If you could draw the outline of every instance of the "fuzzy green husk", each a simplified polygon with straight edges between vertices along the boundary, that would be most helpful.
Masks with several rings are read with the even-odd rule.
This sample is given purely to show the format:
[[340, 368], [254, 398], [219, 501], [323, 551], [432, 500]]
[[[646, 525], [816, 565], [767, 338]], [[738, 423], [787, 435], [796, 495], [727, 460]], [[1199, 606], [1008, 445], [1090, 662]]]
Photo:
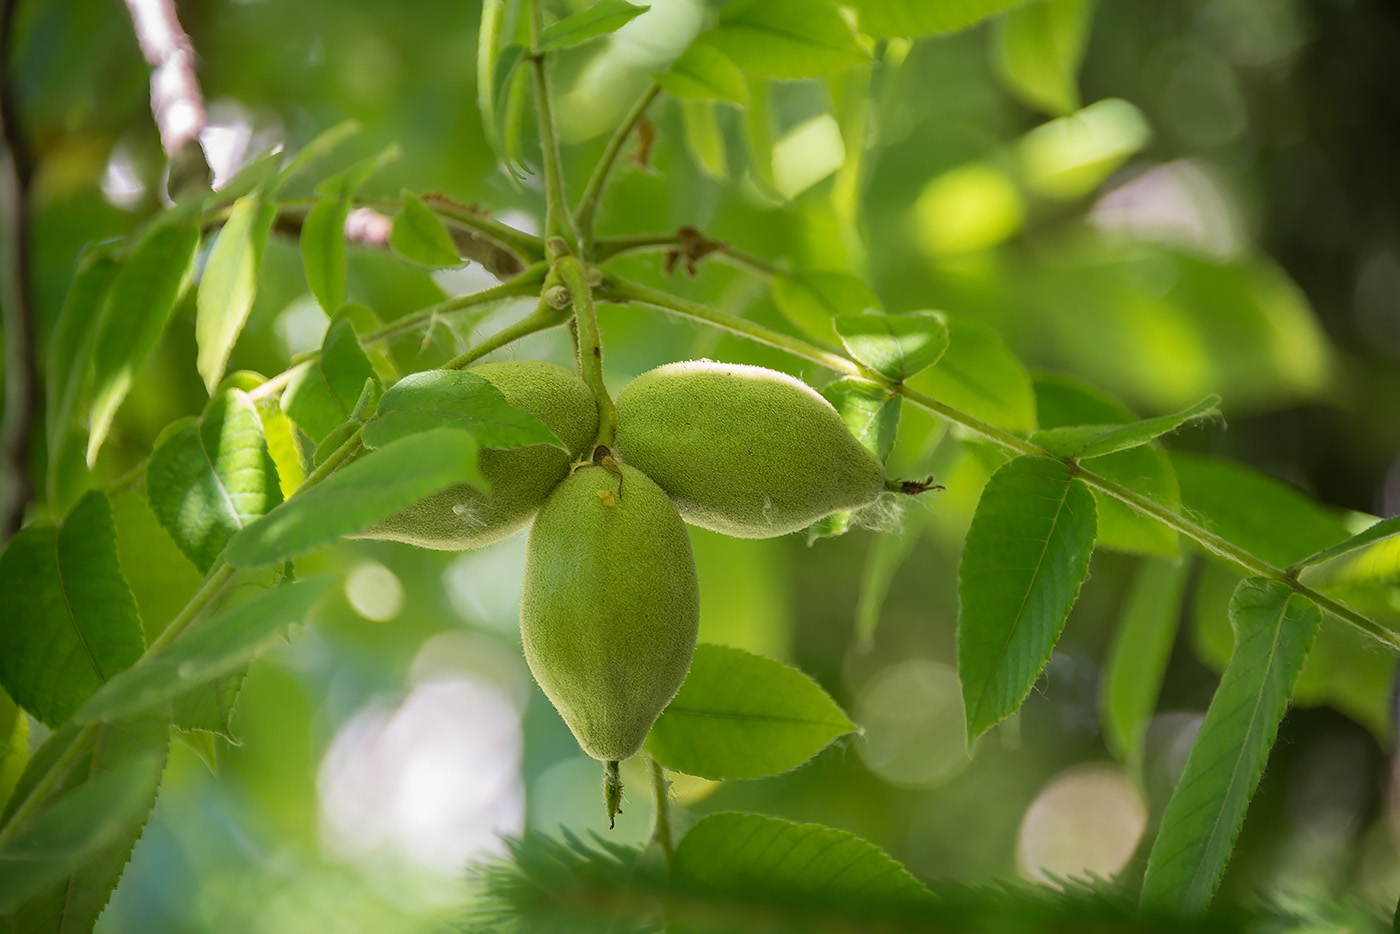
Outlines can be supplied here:
[[688, 534], [666, 494], [639, 470], [623, 465], [622, 477], [600, 466], [581, 467], [555, 490], [535, 519], [528, 544], [520, 617], [525, 657], [535, 678], [588, 754], [605, 762], [626, 760], [640, 748], [652, 724], [679, 689], [689, 669], [698, 631], [698, 585]]
[[811, 387], [786, 374], [756, 366], [693, 361], [666, 365], [638, 376], [618, 395], [616, 451], [620, 459], [641, 469], [671, 496], [685, 522], [737, 538], [767, 538], [800, 530], [826, 515], [871, 504], [885, 487], [883, 463], [854, 437], [834, 408]]

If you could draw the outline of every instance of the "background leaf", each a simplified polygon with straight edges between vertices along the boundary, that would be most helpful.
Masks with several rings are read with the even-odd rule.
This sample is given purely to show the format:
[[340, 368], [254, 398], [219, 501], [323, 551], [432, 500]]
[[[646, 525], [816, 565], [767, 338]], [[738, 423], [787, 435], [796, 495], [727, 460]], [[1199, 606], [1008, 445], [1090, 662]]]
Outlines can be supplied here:
[[308, 212], [303, 222], [300, 238], [300, 246], [307, 283], [314, 297], [327, 314], [332, 314], [344, 303], [346, 274], [344, 230], [350, 207], [348, 199], [337, 197], [323, 197], [316, 202]]
[[390, 247], [403, 258], [415, 264], [429, 268], [452, 268], [461, 266], [465, 263], [460, 257], [450, 235], [438, 217], [417, 196], [405, 189], [401, 194], [403, 207], [395, 217], [389, 239]]
[[893, 380], [901, 381], [935, 364], [948, 348], [949, 342], [948, 330], [939, 316], [930, 312], [912, 312], [899, 314], [842, 315], [834, 319], [833, 325], [846, 349], [857, 361]]
[[1321, 623], [1320, 609], [1279, 582], [1252, 577], [1240, 583], [1230, 604], [1231, 622], [1236, 634], [1236, 647], [1194, 743], [1184, 771], [1170, 799], [1148, 861], [1141, 899], [1144, 910], [1165, 914], [1194, 914], [1205, 910], [1219, 884], [1294, 687]]
[[858, 315], [880, 308], [879, 299], [862, 280], [847, 273], [832, 271], [818, 271], [791, 275], [781, 275], [773, 277], [771, 291], [775, 304], [797, 326], [811, 336], [836, 346], [840, 341], [833, 319], [839, 315]]
[[837, 737], [857, 729], [823, 689], [805, 674], [780, 662], [731, 647], [701, 643], [696, 648], [690, 670], [679, 692], [656, 722], [646, 740], [647, 752], [669, 769], [714, 780], [758, 778], [781, 773], [803, 764]]
[[637, 6], [622, 0], [600, 0], [583, 10], [552, 23], [541, 32], [538, 50], [543, 51], [573, 47], [614, 32], [630, 21], [648, 10], [649, 6]]
[[866, 62], [869, 58], [849, 26], [829, 0], [736, 0], [721, 11], [718, 28], [704, 38], [726, 55], [747, 74], [760, 77], [789, 78], [818, 77]]
[[985, 487], [975, 513], [959, 568], [958, 669], [962, 684], [970, 742], [1020, 706], [1049, 659], [1088, 570], [1097, 527], [1094, 500], [1088, 488], [1062, 462], [1042, 457], [1019, 457], [997, 470]]
[[181, 422], [166, 431], [154, 449], [147, 471], [147, 493], [158, 520], [189, 558], [203, 573], [209, 570], [233, 534], [282, 501], [276, 468], [263, 438], [261, 418], [253, 402], [242, 392], [233, 388], [214, 397], [200, 419]]
[[168, 225], [158, 227], [139, 241], [113, 281], [103, 311], [94, 346], [94, 388], [86, 457], [89, 465], [94, 463], [117, 411], [130, 388], [141, 363], [155, 347], [189, 279], [200, 238], [199, 230], [192, 225]]
[[245, 324], [257, 290], [257, 279], [264, 249], [277, 213], [277, 205], [269, 203], [259, 194], [239, 198], [220, 232], [205, 264], [197, 294], [196, 338], [198, 346], [197, 368], [211, 396], [222, 379], [229, 356]]
[[1135, 771], [1140, 767], [1147, 724], [1156, 708], [1159, 694], [1179, 625], [1190, 567], [1189, 562], [1150, 558], [1142, 562], [1127, 594], [1106, 660], [1102, 696], [1102, 729], [1106, 744], [1119, 760], [1129, 764]]
[[962, 411], [1014, 431], [1030, 431], [1036, 427], [1035, 397], [1030, 376], [1020, 361], [1000, 337], [984, 324], [961, 316], [949, 315], [944, 317], [949, 337], [948, 349], [936, 365], [912, 377], [907, 383], [910, 387]]
[[994, 61], [1005, 85], [1028, 105], [1056, 116], [1067, 114], [1080, 108], [1078, 76], [1092, 19], [1093, 0], [1039, 0], [1012, 9], [995, 23], [993, 34]]
[[927, 908], [933, 899], [928, 890], [905, 869], [877, 847], [846, 832], [812, 823], [802, 824], [758, 815], [727, 812], [705, 816], [690, 829], [677, 847], [674, 866], [682, 884], [697, 884], [713, 894], [737, 895], [754, 894], [766, 901], [799, 901], [808, 911], [829, 911], [840, 914], [898, 915], [913, 908]]
[[93, 491], [83, 497], [60, 527], [30, 526], [12, 538], [0, 558], [0, 593], [7, 595], [0, 605], [0, 682], [15, 701], [48, 726], [57, 727], [102, 684], [138, 659], [145, 645], [135, 603], [118, 564], [111, 507], [104, 493]]
[[314, 441], [318, 443], [350, 417], [368, 379], [378, 381], [371, 363], [361, 346], [350, 321], [340, 317], [332, 322], [323, 342], [320, 354], [304, 369], [294, 377], [282, 395], [281, 405], [284, 412]]
[[239, 606], [201, 621], [165, 648], [149, 656], [112, 679], [84, 703], [74, 719], [81, 723], [110, 720], [158, 710], [158, 706], [212, 680], [233, 674], [281, 637], [290, 624], [302, 621], [314, 605], [330, 588], [330, 578], [319, 578], [278, 586]]
[[536, 444], [548, 444], [563, 449], [564, 445], [545, 424], [532, 414], [510, 405], [496, 387], [478, 374], [452, 370], [427, 370], [408, 375], [385, 392], [378, 405], [377, 414], [363, 429], [366, 447], [376, 448], [413, 434], [438, 428], [459, 428], [470, 432], [481, 447], [511, 447]]
[[1386, 519], [1380, 520], [1357, 534], [1332, 547], [1322, 550], [1296, 563], [1294, 567], [1301, 569], [1316, 565], [1350, 552], [1372, 544], [1390, 536], [1400, 535], [1400, 515]]
[[1019, 4], [1022, 0], [917, 0], [848, 0], [847, 5], [856, 10], [861, 30], [875, 37], [912, 37], [962, 29]]
[[669, 70], [654, 76], [657, 83], [669, 94], [679, 99], [724, 101], [742, 106], [748, 102], [748, 92], [744, 74], [730, 58], [707, 41], [697, 40], [672, 64]]
[[453, 483], [470, 483], [479, 487], [485, 485], [476, 467], [477, 444], [467, 432], [444, 428], [407, 436], [366, 455], [333, 474], [319, 485], [302, 491], [240, 532], [229, 543], [229, 561], [239, 567], [265, 565], [294, 557], [361, 530]]
[[50, 450], [55, 449], [71, 430], [74, 413], [92, 375], [92, 355], [104, 300], [121, 264], [108, 251], [95, 251], [87, 254], [80, 260], [50, 341], [47, 362], [47, 379], [46, 436]]

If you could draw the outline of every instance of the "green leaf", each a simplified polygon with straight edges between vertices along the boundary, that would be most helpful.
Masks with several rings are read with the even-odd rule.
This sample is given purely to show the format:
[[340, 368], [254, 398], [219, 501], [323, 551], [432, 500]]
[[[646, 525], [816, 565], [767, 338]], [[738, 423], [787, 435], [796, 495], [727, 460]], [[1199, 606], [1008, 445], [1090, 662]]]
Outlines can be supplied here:
[[723, 101], [743, 106], [748, 102], [748, 91], [744, 74], [730, 58], [707, 41], [697, 40], [673, 63], [668, 71], [653, 76], [657, 83], [669, 94], [679, 99]]
[[75, 716], [75, 722], [86, 723], [123, 718], [147, 712], [161, 712], [159, 706], [195, 688], [235, 672], [281, 638], [289, 624], [303, 620], [317, 601], [329, 591], [331, 579], [321, 577], [278, 586], [241, 605], [199, 622], [174, 642], [111, 679], [85, 703]]
[[516, 76], [528, 50], [518, 41], [506, 47], [498, 56], [492, 78], [495, 100], [496, 127], [494, 131], [494, 144], [512, 178], [518, 181], [529, 173], [520, 160], [520, 148], [529, 82], [516, 82]]
[[831, 344], [837, 344], [840, 340], [833, 320], [838, 316], [853, 316], [880, 309], [879, 299], [861, 279], [843, 272], [821, 271], [773, 277], [771, 291], [774, 302], [790, 321], [809, 335]]
[[1163, 914], [1196, 914], [1206, 910], [1223, 874], [1294, 687], [1322, 620], [1318, 607], [1280, 582], [1254, 577], [1241, 582], [1230, 603], [1230, 619], [1235, 632], [1236, 647], [1198, 733], [1181, 778], [1168, 803], [1148, 861], [1140, 902], [1145, 910]]
[[675, 850], [674, 870], [682, 884], [697, 884], [715, 895], [756, 896], [763, 902], [790, 901], [800, 904], [805, 912], [842, 915], [860, 913], [875, 917], [929, 907], [934, 897], [906, 869], [873, 844], [844, 831], [811, 823], [801, 824], [761, 815], [724, 812], [705, 816], [688, 831]]
[[[31, 833], [39, 820], [77, 794], [105, 795], [87, 789], [133, 766], [146, 773], [130, 787], [131, 806], [106, 826], [104, 815], [88, 827], [102, 838], [80, 847], [85, 851], [54, 879], [49, 868], [50, 882], [1, 923], [8, 922], [7, 931], [92, 931], [131, 854], [153, 806], [168, 751], [168, 726], [161, 720], [143, 719], [81, 729], [71, 724], [50, 735], [38, 750], [18, 785], [16, 798], [7, 809], [6, 820], [12, 819], [20, 800], [40, 796], [36, 803], [48, 805], [49, 810], [39, 812], [19, 834]], [[136, 763], [150, 764], [146, 770]], [[0, 880], [8, 870], [0, 869]]]
[[857, 12], [861, 31], [875, 37], [913, 37], [962, 29], [1019, 4], [1023, 0], [846, 0], [846, 4]]
[[308, 212], [303, 222], [300, 239], [300, 246], [307, 283], [318, 303], [328, 314], [332, 314], [344, 303], [346, 275], [344, 229], [350, 208], [348, 199], [337, 197], [326, 197], [317, 201]]
[[120, 840], [134, 823], [143, 823], [151, 805], [151, 792], [160, 775], [160, 761], [152, 756], [132, 761], [55, 800], [23, 828], [0, 853], [0, 915], [9, 914], [81, 866], [83, 862]]
[[1348, 538], [1350, 532], [1340, 517], [1290, 485], [1242, 465], [1198, 454], [1176, 453], [1171, 456], [1180, 484], [1182, 504], [1209, 530], [1276, 566], [1285, 566]]
[[1371, 588], [1388, 588], [1400, 586], [1400, 532], [1386, 537], [1379, 537], [1358, 548], [1354, 546], [1343, 553], [1324, 562], [1307, 567], [1300, 578], [1308, 585], [1332, 590], [1343, 589], [1350, 591]]
[[319, 484], [302, 491], [240, 532], [229, 544], [229, 562], [240, 567], [265, 565], [289, 559], [361, 530], [454, 483], [469, 483], [482, 489], [484, 482], [476, 468], [477, 445], [470, 434], [456, 429], [439, 429], [404, 437], [347, 465]]
[[5, 691], [0, 690], [0, 803], [8, 801], [15, 785], [30, 758], [28, 719], [24, 712], [9, 696]]
[[969, 742], [1016, 710], [1025, 699], [1049, 659], [1087, 573], [1097, 526], [1093, 495], [1063, 462], [1043, 457], [1019, 457], [1000, 468], [985, 486], [969, 531], [959, 570], [958, 668], [963, 687]]
[[476, 62], [476, 80], [478, 109], [481, 115], [482, 125], [487, 141], [496, 152], [500, 153], [497, 111], [497, 85], [495, 78], [505, 14], [505, 0], [483, 0], [481, 9]]
[[373, 366], [361, 346], [350, 321], [340, 318], [332, 321], [324, 340], [320, 354], [292, 379], [282, 396], [281, 408], [312, 440], [318, 443], [349, 418], [362, 392], [366, 379], [375, 379]]
[[1119, 760], [1128, 763], [1136, 771], [1141, 764], [1146, 727], [1154, 711], [1179, 624], [1190, 567], [1188, 562], [1154, 558], [1142, 562], [1131, 586], [1105, 663], [1104, 687], [1101, 695], [1103, 733], [1106, 744]]
[[867, 553], [860, 577], [855, 618], [854, 645], [858, 651], [867, 652], [874, 648], [874, 637], [887, 596], [895, 575], [912, 553], [920, 538], [924, 524], [910, 521], [904, 523], [897, 532], [878, 535]]
[[1096, 458], [1141, 446], [1179, 428], [1186, 423], [1218, 412], [1220, 396], [1212, 394], [1193, 405], [1177, 413], [1144, 420], [1105, 431], [1089, 440], [1077, 454], [1080, 459]]
[[273, 199], [279, 191], [304, 170], [329, 156], [362, 130], [362, 125], [354, 119], [347, 119], [328, 128], [317, 135], [293, 157], [287, 163], [278, 175], [277, 180], [269, 187], [268, 196]]
[[540, 52], [577, 46], [613, 32], [648, 10], [650, 6], [637, 6], [622, 0], [600, 0], [586, 9], [553, 23], [542, 31], [538, 46]]
[[1329, 548], [1321, 550], [1294, 564], [1292, 569], [1302, 569], [1322, 563], [1367, 546], [1386, 538], [1400, 534], [1400, 515], [1378, 521], [1361, 532]]
[[198, 347], [197, 369], [211, 395], [222, 380], [229, 356], [248, 317], [257, 290], [257, 278], [265, 246], [277, 213], [277, 207], [256, 194], [238, 199], [211, 250], [203, 271], [196, 298], [197, 313], [195, 330]]
[[909, 386], [957, 409], [1013, 431], [1030, 431], [1036, 427], [1036, 403], [1031, 378], [1020, 361], [995, 331], [978, 321], [948, 314], [944, 319], [948, 330], [949, 346], [937, 365], [916, 375], [909, 380]]
[[847, 351], [859, 362], [893, 380], [901, 381], [937, 363], [949, 346], [948, 330], [941, 318], [933, 312], [911, 312], [898, 314], [865, 314], [852, 316], [842, 315], [835, 318], [833, 325]]
[[276, 468], [264, 442], [260, 416], [253, 402], [242, 392], [233, 388], [214, 397], [200, 420], [187, 420], [171, 425], [157, 442], [147, 470], [147, 491], [154, 513], [181, 549], [202, 572], [208, 572], [231, 536], [282, 501]]
[[727, 181], [729, 176], [727, 150], [723, 132], [719, 123], [716, 105], [712, 101], [683, 99], [679, 103], [682, 119], [685, 147], [698, 168], [709, 177]]
[[1064, 115], [1079, 109], [1080, 100], [1077, 82], [1092, 18], [1092, 0], [1041, 0], [1014, 9], [995, 23], [993, 35], [994, 60], [1004, 84], [1028, 105], [1056, 116]]
[[80, 261], [61, 310], [51, 339], [47, 361], [47, 381], [46, 435], [50, 449], [56, 448], [69, 432], [78, 402], [92, 375], [91, 364], [98, 321], [105, 298], [121, 264], [106, 250], [88, 252]]
[[[1128, 424], [1137, 417], [1119, 402], [1067, 377], [1041, 375], [1035, 379], [1035, 390], [1040, 424], [1051, 431], [1064, 426]], [[1097, 547], [1138, 554], [1176, 556], [1179, 552], [1177, 532], [1156, 520], [1140, 515], [1113, 497], [1095, 490], [1099, 522]], [[1161, 505], [1174, 509], [1180, 506], [1180, 493], [1171, 461], [1159, 444], [1148, 445], [1099, 458], [1090, 466], [1094, 472], [1150, 497]], [[1031, 437], [1039, 443], [1043, 433], [1038, 432]], [[1082, 439], [1075, 443], [1076, 448], [1082, 445]]]
[[86, 456], [89, 466], [93, 464], [115, 416], [133, 382], [138, 368], [156, 345], [190, 277], [200, 237], [199, 229], [193, 225], [159, 226], [139, 242], [114, 279], [103, 310], [94, 349], [94, 391]]
[[[888, 392], [877, 384], [855, 377], [844, 377], [823, 388], [822, 394], [833, 406], [856, 438], [883, 461], [887, 458], [896, 438], [902, 409], [902, 397]], [[808, 530], [808, 545], [822, 537], [836, 537], [848, 531], [854, 512], [844, 511], [825, 517], [812, 524]]]
[[705, 34], [704, 41], [718, 48], [746, 73], [753, 76], [789, 79], [823, 76], [871, 60], [857, 37], [835, 6], [827, 0], [735, 0], [721, 11], [718, 29]]
[[395, 217], [389, 240], [390, 245], [397, 254], [411, 263], [431, 269], [460, 267], [465, 263], [460, 257], [449, 233], [435, 213], [406, 188], [402, 193], [403, 208]]
[[474, 373], [452, 370], [428, 370], [410, 374], [386, 391], [379, 402], [376, 416], [365, 426], [364, 441], [367, 447], [378, 448], [410, 435], [443, 427], [461, 428], [470, 432], [481, 447], [512, 447], [537, 444], [547, 444], [564, 449], [564, 443], [536, 416], [510, 405], [498, 389], [486, 379]]
[[[247, 665], [213, 678], [207, 682], [171, 700], [169, 710], [171, 725], [186, 733], [200, 733], [221, 736], [233, 743], [239, 744], [232, 725], [233, 715], [247, 675]], [[208, 765], [213, 757], [205, 754], [209, 748], [206, 741], [195, 739], [193, 749], [204, 750], [201, 754]]]
[[746, 76], [748, 103], [744, 109], [745, 133], [749, 163], [750, 176], [759, 192], [777, 203], [786, 199], [777, 189], [774, 174], [774, 107], [772, 82], [763, 78]]
[[103, 683], [141, 657], [145, 643], [135, 603], [119, 567], [111, 507], [103, 492], [86, 493], [60, 527], [32, 526], [13, 536], [0, 558], [0, 635], [0, 682], [15, 701], [48, 726], [59, 726]]
[[649, 754], [668, 769], [715, 780], [760, 778], [785, 772], [802, 765], [834, 740], [856, 728], [825, 691], [805, 674], [780, 662], [735, 648], [704, 643], [697, 645], [690, 670], [680, 690], [656, 722], [645, 741]]

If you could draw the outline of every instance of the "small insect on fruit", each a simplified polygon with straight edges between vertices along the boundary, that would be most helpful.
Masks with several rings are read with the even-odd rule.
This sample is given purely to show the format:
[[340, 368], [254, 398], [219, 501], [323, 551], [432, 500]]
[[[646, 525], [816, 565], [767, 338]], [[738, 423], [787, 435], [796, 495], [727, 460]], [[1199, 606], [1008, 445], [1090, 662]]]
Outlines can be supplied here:
[[[655, 720], [679, 689], [689, 669], [698, 630], [698, 585], [688, 535], [668, 496], [642, 472], [627, 465], [582, 465], [553, 492], [535, 519], [527, 548], [520, 616], [525, 656], [533, 675], [587, 754], [606, 763], [617, 763], [637, 753]], [[621, 797], [614, 767], [609, 768], [608, 810], [613, 814]]]

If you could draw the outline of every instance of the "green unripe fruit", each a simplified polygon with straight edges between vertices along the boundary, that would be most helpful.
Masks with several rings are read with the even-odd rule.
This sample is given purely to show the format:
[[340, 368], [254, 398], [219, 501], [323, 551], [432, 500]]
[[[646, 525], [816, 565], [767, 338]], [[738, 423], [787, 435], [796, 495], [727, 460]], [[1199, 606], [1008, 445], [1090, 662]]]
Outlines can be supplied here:
[[520, 615], [524, 654], [533, 675], [588, 755], [609, 763], [635, 755], [655, 720], [680, 688], [689, 668], [698, 632], [698, 584], [688, 534], [667, 494], [641, 472], [624, 464], [618, 474], [603, 466], [580, 467], [553, 492], [535, 519], [528, 542]]
[[464, 483], [448, 487], [379, 523], [355, 537], [397, 541], [437, 550], [461, 550], [481, 547], [502, 539], [527, 524], [554, 489], [568, 474], [570, 464], [591, 450], [598, 428], [597, 406], [591, 392], [578, 375], [558, 365], [537, 361], [503, 361], [478, 365], [469, 371], [488, 379], [502, 394], [507, 402], [540, 418], [569, 448], [568, 452], [549, 445], [480, 450], [478, 468], [489, 485], [486, 494]]
[[765, 538], [797, 531], [830, 514], [871, 504], [886, 486], [883, 463], [854, 437], [835, 409], [810, 386], [787, 374], [756, 366], [693, 361], [666, 365], [642, 374], [625, 387], [616, 400], [617, 422], [616, 448], [619, 459], [642, 470], [671, 496], [685, 522], [737, 538]]

